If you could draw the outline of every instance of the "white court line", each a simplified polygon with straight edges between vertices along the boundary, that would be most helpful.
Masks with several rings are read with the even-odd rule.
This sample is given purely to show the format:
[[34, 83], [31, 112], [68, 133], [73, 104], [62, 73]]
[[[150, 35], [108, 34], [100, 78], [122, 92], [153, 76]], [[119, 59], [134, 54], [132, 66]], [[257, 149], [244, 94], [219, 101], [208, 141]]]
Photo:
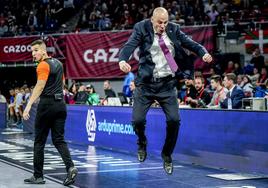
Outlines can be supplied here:
[[[2, 162], [6, 164], [10, 165], [14, 167], [16, 167], [20, 169], [24, 170], [28, 172], [33, 173], [33, 170], [31, 170], [22, 166], [6, 161], [2, 159], [0, 159], [0, 162]], [[43, 176], [48, 179], [49, 180], [50, 180], [55, 183], [58, 183], [62, 185], [62, 181], [58, 179], [52, 177], [47, 174]], [[76, 188], [80, 188], [79, 187], [72, 185], [68, 187]], [[66, 174], [67, 173], [62, 173], [62, 175]]]
[[110, 166], [128, 166], [135, 165], [139, 165], [141, 163], [124, 163], [122, 164], [110, 164]]
[[[131, 171], [135, 171], [150, 170], [154, 170], [163, 169], [162, 165], [161, 167], [153, 167], [141, 168], [137, 168], [121, 169], [107, 170], [91, 171], [81, 171], [80, 173], [80, 171], [77, 173], [82, 174], [94, 174], [98, 173], [113, 172], [118, 172]], [[47, 175], [62, 175], [65, 173], [50, 173]], [[179, 165], [175, 165], [172, 167], [177, 168], [181, 168], [184, 166]]]
[[103, 162], [100, 163], [104, 164], [110, 164], [123, 163], [129, 163], [133, 161], [125, 161], [121, 160], [123, 161], [113, 161]]
[[111, 161], [122, 161], [122, 159], [93, 159], [95, 160], [91, 160], [95, 162], [99, 162], [104, 161], [102, 162]]

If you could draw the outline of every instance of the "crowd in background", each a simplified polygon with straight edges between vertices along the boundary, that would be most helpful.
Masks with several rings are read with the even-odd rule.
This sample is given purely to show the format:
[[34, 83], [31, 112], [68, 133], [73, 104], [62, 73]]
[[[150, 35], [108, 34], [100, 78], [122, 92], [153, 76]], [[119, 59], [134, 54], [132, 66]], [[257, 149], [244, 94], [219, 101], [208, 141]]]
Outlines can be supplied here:
[[30, 35], [39, 34], [42, 32], [57, 32], [60, 27], [74, 15], [76, 11], [80, 9], [84, 4], [83, 0], [28, 0], [27, 1], [21, 0], [2, 0], [0, 8], [0, 37], [6, 37], [20, 35]]
[[[224, 24], [229, 24], [235, 30], [242, 32], [243, 29], [254, 29], [257, 27], [256, 22], [265, 22], [268, 15], [268, 0], [259, 1], [247, 0], [145, 0], [56, 0], [41, 0], [37, 1], [31, 0], [27, 1], [19, 0], [2, 0], [0, 10], [0, 36], [28, 35], [37, 34], [44, 32], [57, 32], [66, 26], [66, 22], [75, 19], [75, 21], [68, 23], [76, 25], [74, 30], [67, 32], [92, 31], [117, 30], [131, 29], [135, 23], [146, 18], [150, 18], [155, 7], [162, 6], [168, 10], [170, 21], [183, 25], [194, 25], [217, 24], [219, 33], [224, 33]], [[241, 25], [241, 21], [247, 24]]]

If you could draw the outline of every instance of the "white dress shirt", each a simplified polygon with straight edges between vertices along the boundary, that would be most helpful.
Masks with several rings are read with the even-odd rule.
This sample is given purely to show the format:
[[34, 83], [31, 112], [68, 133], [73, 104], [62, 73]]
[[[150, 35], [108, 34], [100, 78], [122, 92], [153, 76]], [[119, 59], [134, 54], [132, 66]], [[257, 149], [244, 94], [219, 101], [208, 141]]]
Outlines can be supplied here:
[[[155, 32], [154, 36], [154, 40], [152, 45], [150, 49], [152, 60], [155, 64], [155, 68], [153, 72], [153, 77], [158, 78], [160, 78], [165, 77], [170, 75], [174, 76], [174, 74], [171, 70], [164, 54], [159, 44], [159, 37]], [[162, 37], [165, 43], [173, 57], [175, 56], [174, 44], [172, 42], [168, 37], [166, 33], [164, 33], [163, 32]]]

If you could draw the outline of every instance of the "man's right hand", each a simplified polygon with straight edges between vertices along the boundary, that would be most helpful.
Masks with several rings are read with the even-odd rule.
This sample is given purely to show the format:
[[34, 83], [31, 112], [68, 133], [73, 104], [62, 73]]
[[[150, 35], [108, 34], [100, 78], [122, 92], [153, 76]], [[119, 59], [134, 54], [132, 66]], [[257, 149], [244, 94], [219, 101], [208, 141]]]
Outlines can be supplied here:
[[119, 64], [120, 70], [126, 73], [130, 72], [131, 70], [131, 66], [127, 63], [124, 61], [120, 61]]

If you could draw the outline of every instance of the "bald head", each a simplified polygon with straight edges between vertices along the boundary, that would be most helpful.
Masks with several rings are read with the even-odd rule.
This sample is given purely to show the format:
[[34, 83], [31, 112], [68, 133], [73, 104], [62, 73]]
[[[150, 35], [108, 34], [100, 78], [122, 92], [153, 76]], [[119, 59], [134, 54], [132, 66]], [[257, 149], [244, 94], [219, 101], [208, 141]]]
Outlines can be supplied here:
[[158, 7], [154, 9], [152, 19], [151, 17], [151, 21], [153, 25], [153, 27], [156, 33], [163, 34], [161, 33], [165, 32], [166, 27], [168, 23], [168, 13], [166, 9], [162, 7]]
[[166, 9], [162, 7], [158, 7], [154, 9], [153, 13], [153, 17], [156, 17], [162, 14], [163, 15], [167, 15], [168, 17], [168, 13]]

